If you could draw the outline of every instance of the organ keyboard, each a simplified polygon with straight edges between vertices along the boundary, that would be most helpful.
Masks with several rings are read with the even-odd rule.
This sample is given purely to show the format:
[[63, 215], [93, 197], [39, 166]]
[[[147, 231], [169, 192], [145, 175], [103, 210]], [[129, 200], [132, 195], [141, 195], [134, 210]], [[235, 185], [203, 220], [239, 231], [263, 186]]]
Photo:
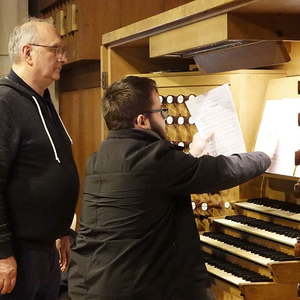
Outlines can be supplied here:
[[[281, 227], [276, 228], [279, 232], [283, 232], [280, 234], [272, 230], [271, 225], [266, 222], [258, 220], [253, 218], [238, 216], [233, 216], [233, 218], [228, 217], [224, 219], [218, 219], [213, 222], [215, 222], [231, 228], [246, 232], [264, 238], [273, 240], [277, 242], [285, 244], [289, 246], [294, 246], [296, 242], [296, 235], [294, 238], [288, 236], [289, 233], [292, 234], [292, 232], [289, 232], [287, 228]], [[249, 225], [253, 222], [257, 221], [257, 226], [253, 226]], [[261, 228], [257, 227], [260, 226]], [[300, 230], [299, 233], [300, 236]]]
[[233, 237], [232, 236], [220, 233], [211, 232], [200, 235], [201, 242], [208, 244], [216, 248], [218, 248], [252, 261], [267, 267], [271, 263], [277, 261], [294, 260], [295, 258], [294, 256], [290, 255], [265, 247]]
[[299, 221], [300, 223], [300, 210], [299, 205], [287, 203], [285, 202], [272, 199], [262, 198], [258, 198], [254, 199], [251, 199], [246, 202], [241, 202], [234, 204], [238, 207], [260, 212], [261, 213], [280, 217], [295, 221]]
[[300, 211], [300, 205], [285, 202], [266, 198], [257, 198], [242, 202], [238, 202], [234, 204], [236, 214], [229, 216], [211, 218], [211, 232], [200, 232], [201, 250], [208, 270], [214, 277], [213, 289], [218, 300], [297, 300], [297, 284], [300, 280], [300, 258], [294, 257], [294, 246], [300, 234], [300, 219], [296, 218]]

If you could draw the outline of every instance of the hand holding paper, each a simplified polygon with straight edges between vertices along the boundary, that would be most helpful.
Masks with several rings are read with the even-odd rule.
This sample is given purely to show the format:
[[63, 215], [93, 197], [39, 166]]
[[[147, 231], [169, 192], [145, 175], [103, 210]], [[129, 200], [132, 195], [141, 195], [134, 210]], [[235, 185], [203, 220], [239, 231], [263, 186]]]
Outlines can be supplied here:
[[203, 155], [208, 154], [208, 146], [210, 141], [213, 137], [213, 133], [204, 134], [204, 133], [197, 132], [193, 137], [192, 143], [191, 143], [189, 147], [190, 149], [189, 151], [191, 155], [195, 157], [199, 157]]
[[185, 102], [199, 132], [208, 135], [211, 131], [215, 134], [208, 144], [208, 151], [210, 155], [214, 156], [222, 154], [225, 155], [230, 155], [234, 153], [240, 153], [246, 151], [242, 133], [232, 98], [231, 92], [229, 86], [225, 84], [209, 91], [205, 95], [200, 95], [195, 98]]

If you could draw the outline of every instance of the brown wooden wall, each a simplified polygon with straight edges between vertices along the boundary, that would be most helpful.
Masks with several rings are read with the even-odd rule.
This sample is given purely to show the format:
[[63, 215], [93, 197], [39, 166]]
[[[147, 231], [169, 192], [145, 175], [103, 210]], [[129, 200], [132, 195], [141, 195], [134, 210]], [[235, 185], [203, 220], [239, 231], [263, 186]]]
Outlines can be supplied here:
[[[98, 149], [100, 142], [100, 116], [101, 112], [100, 99], [100, 92], [99, 88], [91, 88], [65, 92], [60, 95], [60, 114], [73, 140], [73, 150], [74, 158], [79, 172], [81, 187], [81, 195], [83, 188], [86, 162], [89, 156]], [[80, 210], [80, 201], [77, 208], [77, 215]]]

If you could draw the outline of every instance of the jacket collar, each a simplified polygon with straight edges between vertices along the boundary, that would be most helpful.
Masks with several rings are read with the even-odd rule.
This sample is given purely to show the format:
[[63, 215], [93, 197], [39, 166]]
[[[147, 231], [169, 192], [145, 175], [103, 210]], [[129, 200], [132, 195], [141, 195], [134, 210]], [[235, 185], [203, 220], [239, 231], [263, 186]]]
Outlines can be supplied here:
[[158, 141], [163, 139], [155, 132], [151, 130], [137, 129], [132, 128], [130, 129], [124, 129], [116, 130], [112, 130], [109, 132], [108, 139], [117, 138], [130, 138], [143, 140], [147, 140], [150, 142]]

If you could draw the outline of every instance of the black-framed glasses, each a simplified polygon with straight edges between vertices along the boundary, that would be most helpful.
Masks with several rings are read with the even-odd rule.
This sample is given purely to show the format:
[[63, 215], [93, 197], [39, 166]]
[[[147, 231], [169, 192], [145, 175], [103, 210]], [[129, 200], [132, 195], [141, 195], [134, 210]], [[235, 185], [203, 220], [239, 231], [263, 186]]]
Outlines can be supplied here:
[[53, 51], [54, 53], [55, 51], [56, 56], [66, 56], [66, 51], [67, 51], [65, 47], [59, 46], [54, 46], [46, 45], [31, 43], [28, 45], [34, 46], [47, 48]]
[[166, 108], [163, 108], [159, 109], [155, 109], [143, 112], [144, 113], [153, 113], [160, 112], [162, 117], [163, 117], [164, 121], [168, 116], [168, 109]]

